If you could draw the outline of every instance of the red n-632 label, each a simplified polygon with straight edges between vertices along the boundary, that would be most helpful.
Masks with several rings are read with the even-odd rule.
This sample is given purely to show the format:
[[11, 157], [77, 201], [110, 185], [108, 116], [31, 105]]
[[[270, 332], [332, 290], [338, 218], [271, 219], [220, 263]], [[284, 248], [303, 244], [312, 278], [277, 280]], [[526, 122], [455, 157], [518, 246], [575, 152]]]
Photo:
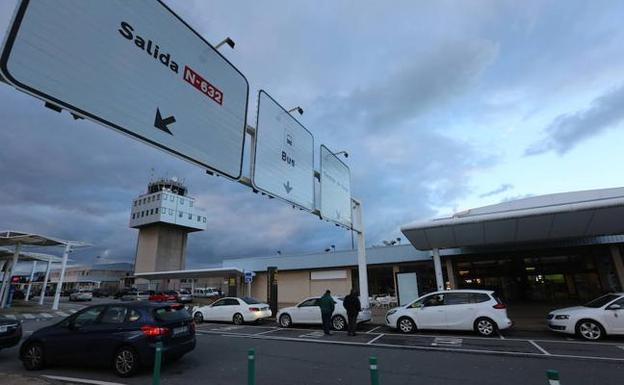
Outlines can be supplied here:
[[221, 105], [223, 104], [223, 95], [222, 91], [218, 89], [190, 68], [187, 66], [185, 66], [184, 71], [184, 80], [195, 87], [198, 90], [216, 102]]

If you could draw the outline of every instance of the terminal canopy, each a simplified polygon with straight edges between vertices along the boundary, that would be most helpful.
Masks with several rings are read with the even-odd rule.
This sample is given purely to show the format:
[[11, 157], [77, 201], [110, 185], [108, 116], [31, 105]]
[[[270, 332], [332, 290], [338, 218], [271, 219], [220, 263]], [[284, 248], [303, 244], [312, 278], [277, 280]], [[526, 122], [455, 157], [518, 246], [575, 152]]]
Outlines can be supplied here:
[[[55, 263], [59, 263], [63, 260], [59, 257], [43, 253], [25, 252], [19, 252], [19, 261], [39, 261]], [[0, 247], [0, 262], [12, 259], [15, 252], [12, 250]]]
[[540, 242], [549, 242], [568, 239], [620, 234], [624, 233], [624, 188], [605, 189], [563, 193], [532, 197], [464, 211], [447, 218], [442, 218], [403, 226], [401, 230], [413, 245], [420, 250]]
[[58, 239], [46, 236], [41, 235], [7, 230], [4, 231], [0, 231], [0, 246], [10, 246], [19, 244], [23, 245], [42, 246], [51, 246], [64, 245], [69, 242]]
[[182, 279], [205, 278], [213, 277], [234, 276], [244, 274], [241, 269], [233, 267], [226, 267], [222, 268], [195, 269], [187, 270], [164, 271], [150, 272], [136, 273], [133, 275], [137, 278], [141, 278], [149, 280], [168, 279]]

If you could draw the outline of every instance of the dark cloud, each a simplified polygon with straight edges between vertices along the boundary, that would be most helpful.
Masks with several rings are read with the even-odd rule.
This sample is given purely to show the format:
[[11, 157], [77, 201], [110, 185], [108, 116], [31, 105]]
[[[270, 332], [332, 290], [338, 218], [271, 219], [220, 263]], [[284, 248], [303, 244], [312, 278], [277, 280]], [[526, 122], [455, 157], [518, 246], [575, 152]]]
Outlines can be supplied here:
[[497, 188], [488, 192], [479, 195], [479, 198], [484, 198], [500, 194], [509, 190], [513, 189], [515, 187], [511, 184], [502, 184]]
[[552, 150], [560, 154], [566, 153], [583, 141], [599, 134], [619, 124], [624, 118], [624, 86], [619, 86], [593, 100], [587, 109], [573, 113], [559, 115], [545, 128], [546, 134], [545, 138], [526, 149], [525, 155], [538, 155]]

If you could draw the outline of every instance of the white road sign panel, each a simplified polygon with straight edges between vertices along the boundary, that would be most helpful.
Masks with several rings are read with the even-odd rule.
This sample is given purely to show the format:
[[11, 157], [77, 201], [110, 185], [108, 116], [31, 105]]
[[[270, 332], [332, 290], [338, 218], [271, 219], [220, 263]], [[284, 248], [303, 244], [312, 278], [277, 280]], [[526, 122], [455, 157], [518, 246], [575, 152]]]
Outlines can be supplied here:
[[314, 140], [313, 135], [280, 105], [265, 92], [260, 90], [258, 100], [258, 112], [256, 128], [256, 145], [252, 181], [255, 188], [282, 199], [307, 210], [314, 211]]
[[69, 0], [21, 0], [3, 49], [0, 65], [2, 76], [16, 88], [124, 133], [224, 175], [238, 179], [241, 173], [248, 94], [248, 83], [244, 76], [188, 25], [160, 1], [144, 0], [117, 0], [95, 1]]
[[340, 160], [336, 155], [323, 145], [321, 145], [320, 155], [321, 157], [320, 166], [321, 170], [320, 187], [320, 212], [323, 219], [329, 220], [348, 227], [352, 226], [351, 194], [350, 187], [350, 168]]

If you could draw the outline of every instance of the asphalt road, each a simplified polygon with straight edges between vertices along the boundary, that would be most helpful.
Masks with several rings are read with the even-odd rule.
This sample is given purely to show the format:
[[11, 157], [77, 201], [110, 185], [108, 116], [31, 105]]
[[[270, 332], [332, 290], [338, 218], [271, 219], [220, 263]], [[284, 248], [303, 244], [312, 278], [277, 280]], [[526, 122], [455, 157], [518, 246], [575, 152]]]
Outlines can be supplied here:
[[[247, 373], [247, 350], [252, 347], [256, 349], [257, 384], [277, 385], [316, 384], [368, 384], [369, 380], [368, 358], [375, 355], [379, 360], [380, 384], [546, 384], [545, 372], [548, 368], [560, 370], [562, 385], [577, 384], [620, 384], [624, 365], [624, 339], [609, 340], [600, 344], [572, 341], [562, 338], [544, 339], [535, 335], [535, 340], [548, 354], [543, 353], [529, 342], [520, 338], [497, 338], [481, 339], [472, 335], [429, 333], [407, 336], [393, 334], [386, 330], [368, 326], [367, 331], [351, 339], [343, 333], [335, 333], [330, 337], [321, 336], [317, 328], [278, 329], [271, 324], [236, 327], [232, 325], [204, 323], [198, 327], [197, 346], [195, 350], [177, 362], [163, 366], [162, 384], [245, 384]], [[147, 368], [131, 379], [120, 379], [104, 368], [55, 367], [39, 372], [26, 372], [17, 358], [17, 348], [0, 351], [0, 371], [30, 375], [51, 375], [128, 384], [151, 384], [151, 372]], [[27, 333], [46, 325], [52, 321], [24, 321], [24, 329]]]

